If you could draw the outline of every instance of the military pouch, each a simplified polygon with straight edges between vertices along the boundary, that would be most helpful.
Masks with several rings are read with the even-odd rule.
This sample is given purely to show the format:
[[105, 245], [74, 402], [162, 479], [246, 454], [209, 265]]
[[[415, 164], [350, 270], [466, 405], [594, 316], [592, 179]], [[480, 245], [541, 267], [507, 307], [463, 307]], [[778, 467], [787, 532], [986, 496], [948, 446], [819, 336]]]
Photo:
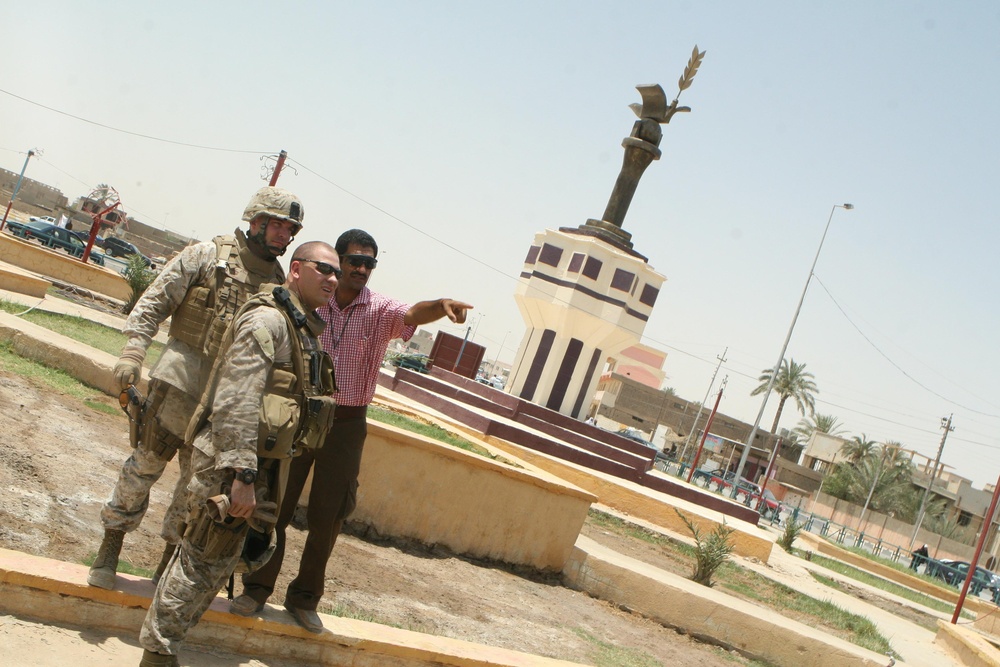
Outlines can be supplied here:
[[187, 344], [196, 350], [201, 351], [204, 345], [212, 323], [215, 318], [213, 293], [209, 288], [200, 286], [190, 288], [184, 299], [171, 317], [169, 336]]
[[184, 535], [184, 539], [204, 560], [213, 560], [231, 557], [239, 553], [249, 526], [244, 520], [234, 520], [230, 519], [228, 523], [213, 520], [209, 512], [204, 507], [197, 512], [197, 516], [189, 523]]
[[295, 445], [295, 437], [298, 430], [300, 407], [298, 402], [295, 398], [269, 393], [263, 397], [260, 413], [257, 452], [258, 457], [276, 459], [287, 458], [293, 456]]
[[299, 445], [304, 448], [319, 449], [324, 443], [333, 423], [336, 404], [333, 398], [328, 396], [309, 397], [306, 402], [306, 413], [303, 417], [303, 421], [299, 439]]

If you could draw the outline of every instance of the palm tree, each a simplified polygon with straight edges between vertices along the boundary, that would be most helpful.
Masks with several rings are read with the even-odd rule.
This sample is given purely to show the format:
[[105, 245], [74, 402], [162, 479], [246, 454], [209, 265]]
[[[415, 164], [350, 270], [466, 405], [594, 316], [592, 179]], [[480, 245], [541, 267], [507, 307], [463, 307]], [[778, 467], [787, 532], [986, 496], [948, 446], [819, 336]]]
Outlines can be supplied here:
[[[815, 402], [814, 394], [819, 393], [816, 385], [813, 380], [814, 376], [805, 370], [805, 364], [798, 364], [792, 359], [782, 361], [772, 388], [780, 397], [780, 399], [771, 430], [772, 433], [776, 433], [784, 405], [788, 398], [793, 398], [801, 414], [813, 414]], [[756, 396], [765, 392], [771, 380], [772, 369], [765, 369], [759, 378], [761, 384], [751, 392], [751, 396]]]
[[891, 448], [883, 448], [861, 436], [852, 444], [866, 446], [871, 445], [867, 453], [856, 460], [838, 464], [826, 481], [823, 491], [861, 506], [870, 498], [869, 508], [884, 513], [892, 512], [898, 517], [904, 520], [912, 519], [920, 497], [911, 483], [912, 463], [907, 457], [898, 455], [898, 450]]
[[856, 436], [842, 446], [840, 452], [851, 464], [856, 465], [867, 459], [876, 457], [879, 453], [879, 446], [875, 441], [869, 440], [865, 434], [861, 434], [860, 436]]
[[831, 415], [817, 414], [801, 419], [798, 425], [793, 431], [799, 440], [804, 442], [809, 440], [813, 433], [817, 432], [836, 436], [845, 432], [837, 417]]

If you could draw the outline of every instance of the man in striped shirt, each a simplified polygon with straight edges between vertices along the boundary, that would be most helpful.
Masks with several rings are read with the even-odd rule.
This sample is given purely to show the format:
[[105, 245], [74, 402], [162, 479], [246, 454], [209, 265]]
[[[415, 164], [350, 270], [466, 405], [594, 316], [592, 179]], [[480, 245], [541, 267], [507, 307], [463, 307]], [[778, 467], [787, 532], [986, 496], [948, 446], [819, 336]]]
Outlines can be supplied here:
[[316, 312], [328, 323], [319, 341], [334, 360], [337, 386], [335, 422], [322, 449], [305, 452], [293, 460], [286, 491], [276, 529], [277, 549], [268, 563], [256, 572], [243, 578], [244, 592], [231, 603], [231, 612], [246, 617], [259, 612], [272, 592], [281, 567], [285, 544], [285, 530], [290, 522], [310, 470], [315, 466], [308, 502], [307, 521], [308, 533], [297, 577], [290, 583], [284, 605], [300, 625], [313, 632], [320, 632], [323, 626], [316, 609], [324, 591], [326, 565], [344, 522], [356, 506], [357, 480], [367, 428], [366, 415], [368, 405], [374, 397], [380, 367], [390, 341], [398, 337], [408, 341], [418, 326], [446, 317], [455, 323], [464, 323], [471, 305], [449, 299], [441, 299], [408, 305], [372, 291], [366, 286], [377, 263], [378, 246], [373, 237], [362, 230], [354, 229], [341, 234], [335, 245], [344, 272], [333, 299]]

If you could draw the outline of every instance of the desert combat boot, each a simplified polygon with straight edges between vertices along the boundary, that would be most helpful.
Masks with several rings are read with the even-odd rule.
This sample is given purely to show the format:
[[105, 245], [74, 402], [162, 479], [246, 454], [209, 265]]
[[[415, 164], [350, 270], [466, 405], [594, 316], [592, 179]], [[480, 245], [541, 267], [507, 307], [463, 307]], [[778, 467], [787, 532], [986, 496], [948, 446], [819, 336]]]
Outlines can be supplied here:
[[119, 530], [106, 529], [105, 534], [97, 555], [89, 571], [88, 580], [89, 585], [109, 590], [113, 589], [115, 584], [117, 567], [125, 533]]
[[177, 656], [161, 654], [147, 650], [144, 650], [143, 656], [138, 667], [179, 667], [179, 662]]

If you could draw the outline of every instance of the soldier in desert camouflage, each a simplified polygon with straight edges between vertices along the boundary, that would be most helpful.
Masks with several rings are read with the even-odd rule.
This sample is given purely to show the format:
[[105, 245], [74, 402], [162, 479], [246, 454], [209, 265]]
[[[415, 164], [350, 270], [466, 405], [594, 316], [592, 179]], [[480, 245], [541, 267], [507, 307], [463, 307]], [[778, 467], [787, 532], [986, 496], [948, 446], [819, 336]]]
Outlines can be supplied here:
[[300, 452], [322, 446], [334, 418], [333, 363], [316, 338], [325, 326], [314, 310], [332, 298], [340, 272], [338, 255], [332, 246], [318, 241], [301, 245], [293, 255], [285, 286], [266, 285], [235, 314], [185, 437], [191, 444], [191, 465], [195, 473], [188, 488], [186, 528], [179, 547], [163, 573], [141, 631], [140, 642], [145, 650], [140, 667], [177, 666], [177, 653], [189, 629], [196, 624], [230, 574], [241, 564], [249, 573], [267, 561], [275, 547], [274, 529], [290, 458]]
[[239, 307], [265, 283], [283, 283], [285, 275], [277, 260], [303, 225], [304, 209], [299, 198], [277, 187], [264, 187], [253, 195], [242, 217], [250, 225], [246, 234], [241, 230], [187, 247], [165, 266], [136, 304], [122, 330], [129, 337], [113, 373], [122, 391], [139, 381], [146, 352], [161, 323], [171, 317], [170, 338], [156, 366], [151, 370], [148, 396], [142, 408], [142, 424], [133, 430], [133, 451], [123, 465], [113, 492], [100, 514], [105, 534], [87, 580], [92, 586], [113, 589], [124, 535], [138, 528], [148, 506], [150, 490], [178, 450], [181, 474], [160, 531], [167, 544], [153, 581], [157, 580], [180, 539], [185, 516], [185, 489], [191, 476], [190, 449], [183, 444], [184, 433], [199, 399], [228, 324]]

